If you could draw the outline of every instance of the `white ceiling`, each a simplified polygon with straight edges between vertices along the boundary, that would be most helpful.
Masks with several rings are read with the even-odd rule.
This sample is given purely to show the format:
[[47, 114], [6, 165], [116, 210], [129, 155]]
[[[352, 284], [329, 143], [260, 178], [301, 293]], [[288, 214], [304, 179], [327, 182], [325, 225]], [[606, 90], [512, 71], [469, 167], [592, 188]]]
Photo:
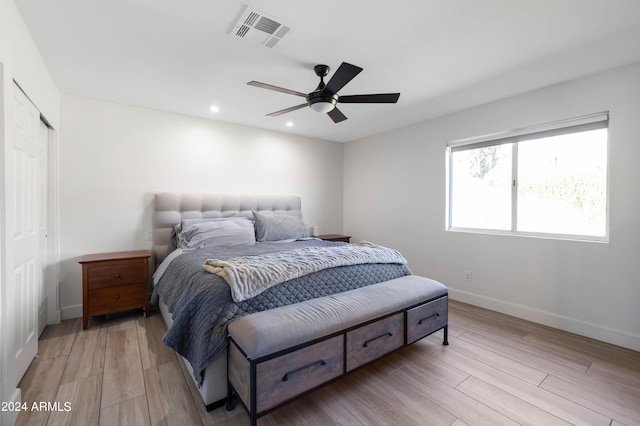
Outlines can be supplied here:
[[[634, 0], [277, 0], [254, 1], [250, 6], [294, 29], [273, 49], [229, 34], [246, 6], [239, 0], [15, 0], [61, 92], [188, 115], [282, 131], [334, 141], [346, 142], [423, 121], [437, 116], [628, 63], [640, 61], [640, 1]], [[338, 105], [349, 119], [336, 125], [329, 117], [306, 108], [275, 118], [265, 114], [305, 102], [302, 98], [245, 85], [252, 79], [306, 93], [318, 86], [312, 66], [323, 63], [335, 70], [344, 61], [360, 66], [365, 70], [340, 91], [340, 95], [372, 93], [401, 92], [398, 104]], [[208, 108], [215, 103], [221, 110], [214, 115]], [[294, 127], [285, 127], [286, 121], [293, 121]]]

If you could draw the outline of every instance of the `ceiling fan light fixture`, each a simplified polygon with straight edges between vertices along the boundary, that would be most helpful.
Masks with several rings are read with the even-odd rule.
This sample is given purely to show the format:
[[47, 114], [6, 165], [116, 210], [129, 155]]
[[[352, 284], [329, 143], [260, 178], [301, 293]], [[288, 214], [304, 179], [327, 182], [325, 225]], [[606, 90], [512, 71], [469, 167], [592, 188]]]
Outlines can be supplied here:
[[329, 94], [322, 91], [316, 91], [311, 93], [307, 96], [307, 100], [311, 109], [317, 112], [324, 113], [328, 113], [334, 109], [338, 100], [338, 96], [335, 94]]
[[334, 109], [336, 104], [330, 101], [320, 101], [310, 105], [310, 108], [315, 111], [321, 113], [327, 113]]

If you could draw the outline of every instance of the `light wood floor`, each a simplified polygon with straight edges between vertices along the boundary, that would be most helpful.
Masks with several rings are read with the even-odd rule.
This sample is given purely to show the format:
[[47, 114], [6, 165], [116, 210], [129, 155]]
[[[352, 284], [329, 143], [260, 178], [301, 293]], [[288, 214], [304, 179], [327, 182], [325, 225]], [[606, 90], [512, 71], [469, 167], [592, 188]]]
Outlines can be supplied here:
[[[505, 425], [509, 424], [538, 425], [584, 424], [593, 425], [640, 425], [640, 353], [552, 329], [453, 301], [450, 305], [450, 346], [441, 346], [442, 332], [437, 333], [354, 372], [259, 419], [259, 425]], [[207, 413], [184, 368], [173, 353], [160, 343], [164, 328], [160, 315], [144, 318], [139, 314], [93, 320], [90, 328], [83, 332], [80, 319], [65, 321], [61, 324], [47, 327], [39, 343], [39, 354], [20, 384], [25, 402], [71, 402], [71, 411], [22, 412], [16, 424], [53, 425], [248, 425], [248, 417], [239, 404], [233, 412], [228, 413], [222, 408]]]

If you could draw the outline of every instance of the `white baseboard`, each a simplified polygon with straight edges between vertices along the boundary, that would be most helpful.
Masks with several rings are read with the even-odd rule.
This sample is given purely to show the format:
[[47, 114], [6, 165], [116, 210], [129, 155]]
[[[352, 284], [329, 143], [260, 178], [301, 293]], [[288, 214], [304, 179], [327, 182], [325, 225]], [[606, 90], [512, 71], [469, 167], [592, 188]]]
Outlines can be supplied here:
[[640, 336], [638, 335], [580, 320], [504, 301], [460, 290], [449, 288], [449, 297], [454, 300], [470, 304], [502, 313], [584, 336], [634, 350], [640, 352]]
[[61, 319], [63, 320], [81, 317], [83, 316], [83, 309], [82, 311], [83, 306], [80, 304], [81, 305], [76, 305], [64, 307], [61, 310]]

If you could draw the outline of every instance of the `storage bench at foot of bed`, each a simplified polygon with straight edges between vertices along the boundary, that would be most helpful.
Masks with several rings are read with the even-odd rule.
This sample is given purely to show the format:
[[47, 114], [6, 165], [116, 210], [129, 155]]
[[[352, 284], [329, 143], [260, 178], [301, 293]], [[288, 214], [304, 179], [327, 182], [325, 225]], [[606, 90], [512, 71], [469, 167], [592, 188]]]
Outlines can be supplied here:
[[229, 325], [228, 374], [229, 391], [227, 409], [232, 409], [234, 390], [249, 412], [252, 426], [256, 424], [257, 418], [272, 409], [294, 398], [390, 352], [442, 329], [444, 333], [443, 344], [447, 344], [448, 305], [447, 288], [438, 281], [411, 275], [338, 294], [328, 296], [253, 314], [240, 318]]

